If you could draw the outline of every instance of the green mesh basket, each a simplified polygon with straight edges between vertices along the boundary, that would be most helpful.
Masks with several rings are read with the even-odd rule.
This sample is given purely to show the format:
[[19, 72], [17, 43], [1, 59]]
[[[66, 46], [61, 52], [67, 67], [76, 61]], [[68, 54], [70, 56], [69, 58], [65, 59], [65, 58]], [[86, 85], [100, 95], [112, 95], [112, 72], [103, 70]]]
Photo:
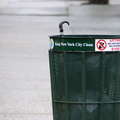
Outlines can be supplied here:
[[50, 62], [51, 84], [52, 94], [53, 110], [53, 114], [54, 120], [120, 120], [120, 48], [120, 36], [116, 35], [67, 35], [61, 36], [58, 35], [54, 36], [50, 36], [50, 45], [49, 56]]

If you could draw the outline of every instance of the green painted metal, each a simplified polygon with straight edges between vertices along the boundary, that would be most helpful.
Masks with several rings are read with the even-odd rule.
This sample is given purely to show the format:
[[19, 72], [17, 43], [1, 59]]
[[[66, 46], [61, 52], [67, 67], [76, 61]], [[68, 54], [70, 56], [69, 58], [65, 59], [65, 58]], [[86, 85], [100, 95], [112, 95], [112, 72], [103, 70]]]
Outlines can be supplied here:
[[100, 85], [100, 102], [101, 100], [100, 109], [100, 114], [99, 119], [102, 120], [104, 119], [103, 112], [104, 114], [104, 93], [103, 95], [104, 91], [105, 77], [105, 53], [103, 52], [101, 56], [100, 63], [100, 68], [101, 66], [100, 71], [100, 82], [101, 80]]
[[86, 68], [85, 55], [86, 54], [82, 53], [82, 80], [81, 78], [82, 82], [82, 92], [83, 90], [82, 97], [83, 104], [82, 107], [82, 120], [86, 120], [86, 103], [85, 105], [86, 99]]
[[50, 64], [51, 84], [52, 92], [53, 112], [53, 116], [54, 120], [120, 120], [120, 64], [120, 52], [118, 51], [95, 51], [96, 39], [104, 40], [113, 39], [111, 40], [118, 39], [119, 41], [120, 36], [114, 35], [67, 35], [62, 37], [60, 36], [50, 36], [50, 40], [51, 38], [54, 42], [61, 42], [59, 41], [66, 42], [76, 43], [86, 42], [95, 45], [91, 47], [92, 48], [86, 47], [81, 49], [77, 49], [73, 46], [66, 48], [66, 46], [56, 47], [51, 46], [51, 49], [49, 51]]
[[[96, 48], [100, 46], [100, 42], [103, 42], [103, 38], [105, 40], [104, 42], [106, 43], [103, 43], [107, 45], [106, 46], [102, 45], [107, 48], [103, 51], [112, 51], [112, 50], [117, 51], [120, 51], [120, 36], [118, 35], [102, 35], [104, 36], [100, 35], [66, 35], [62, 36], [56, 35], [58, 36], [50, 36], [51, 50], [62, 51], [96, 51]], [[110, 40], [119, 40], [119, 44], [115, 42], [110, 42]], [[96, 44], [97, 39], [98, 40], [101, 41], [97, 43], [99, 44]], [[110, 47], [111, 47], [111, 50], [110, 50], [108, 50], [108, 48], [110, 49]], [[112, 48], [114, 48], [114, 47], [118, 49], [113, 49]], [[99, 48], [98, 49], [99, 51]]]

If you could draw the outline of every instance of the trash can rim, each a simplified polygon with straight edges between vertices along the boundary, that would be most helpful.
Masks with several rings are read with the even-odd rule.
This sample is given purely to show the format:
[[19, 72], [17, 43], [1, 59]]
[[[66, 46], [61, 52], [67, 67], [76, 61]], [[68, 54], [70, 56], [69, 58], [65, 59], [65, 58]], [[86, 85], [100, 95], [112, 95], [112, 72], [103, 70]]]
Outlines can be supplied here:
[[67, 38], [65, 39], [70, 38], [68, 39], [73, 38], [77, 38], [75, 39], [80, 38], [93, 38], [98, 39], [96, 38], [100, 39], [98, 38], [102, 39], [101, 38], [105, 39], [109, 39], [116, 38], [114, 39], [120, 38], [120, 35], [88, 35], [90, 34], [86, 35], [87, 34], [83, 35], [62, 35], [64, 36], [58, 35], [52, 35], [48, 37], [53, 38]]

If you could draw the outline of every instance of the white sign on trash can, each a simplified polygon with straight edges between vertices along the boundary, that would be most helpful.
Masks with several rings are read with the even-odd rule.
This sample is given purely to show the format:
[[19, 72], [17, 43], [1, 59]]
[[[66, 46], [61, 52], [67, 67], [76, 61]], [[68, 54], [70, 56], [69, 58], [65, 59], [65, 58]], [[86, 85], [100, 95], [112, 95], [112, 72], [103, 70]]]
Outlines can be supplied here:
[[105, 51], [120, 51], [120, 39], [96, 39], [95, 42], [95, 51], [102, 51], [100, 52]]

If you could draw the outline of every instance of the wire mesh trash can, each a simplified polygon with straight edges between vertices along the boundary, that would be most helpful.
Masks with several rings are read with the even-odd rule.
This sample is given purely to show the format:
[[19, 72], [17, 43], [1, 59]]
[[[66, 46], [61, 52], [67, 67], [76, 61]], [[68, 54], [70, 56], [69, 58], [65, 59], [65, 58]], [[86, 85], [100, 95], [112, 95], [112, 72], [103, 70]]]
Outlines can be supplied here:
[[64, 36], [58, 35], [50, 36], [50, 45], [49, 56], [50, 64], [51, 84], [52, 94], [53, 110], [53, 114], [54, 120], [120, 120], [120, 35], [62, 35]]

